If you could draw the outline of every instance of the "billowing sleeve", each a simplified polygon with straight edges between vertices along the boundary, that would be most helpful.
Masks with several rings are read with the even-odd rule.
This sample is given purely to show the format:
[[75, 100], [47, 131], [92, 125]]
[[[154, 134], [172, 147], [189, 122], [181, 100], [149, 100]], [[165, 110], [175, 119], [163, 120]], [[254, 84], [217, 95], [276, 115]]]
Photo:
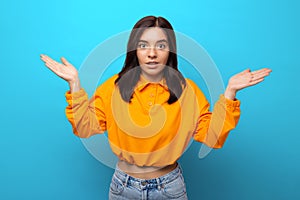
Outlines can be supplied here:
[[197, 109], [199, 112], [197, 120], [196, 127], [194, 134], [194, 140], [203, 143], [212, 148], [220, 148], [223, 146], [230, 131], [236, 127], [240, 117], [240, 101], [236, 99], [234, 100], [226, 99], [222, 93], [219, 99], [215, 104], [212, 112], [210, 111], [210, 107], [209, 103], [200, 89], [195, 85], [197, 84], [192, 83], [197, 100], [198, 101], [199, 109]]
[[70, 90], [65, 94], [66, 100], [68, 104], [65, 111], [67, 118], [71, 124], [73, 129], [74, 134], [82, 138], [86, 138], [98, 133], [103, 133], [106, 129], [105, 101], [104, 103], [105, 95], [102, 93], [103, 89], [99, 87], [91, 99], [89, 100], [87, 94], [84, 89], [74, 93], [70, 93]]

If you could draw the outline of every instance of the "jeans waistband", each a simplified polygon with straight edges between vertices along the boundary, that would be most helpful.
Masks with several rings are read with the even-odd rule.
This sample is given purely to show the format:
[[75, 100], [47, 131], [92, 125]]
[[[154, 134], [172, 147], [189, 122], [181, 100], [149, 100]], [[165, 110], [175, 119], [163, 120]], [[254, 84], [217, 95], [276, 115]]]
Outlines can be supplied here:
[[120, 169], [119, 168], [117, 164], [113, 178], [116, 178], [124, 184], [122, 185], [128, 186], [132, 186], [138, 189], [144, 189], [157, 188], [159, 189], [169, 182], [170, 182], [175, 179], [180, 175], [182, 174], [182, 169], [179, 163], [178, 163], [175, 169], [168, 173], [164, 175], [157, 178], [149, 179], [142, 179], [131, 176], [126, 173]]

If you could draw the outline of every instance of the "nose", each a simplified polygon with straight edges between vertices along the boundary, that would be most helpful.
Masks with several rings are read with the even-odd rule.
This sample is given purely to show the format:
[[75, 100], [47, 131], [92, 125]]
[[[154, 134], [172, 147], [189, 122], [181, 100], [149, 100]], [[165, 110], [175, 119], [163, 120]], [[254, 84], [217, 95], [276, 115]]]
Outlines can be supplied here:
[[154, 59], [152, 58], [157, 58], [157, 55], [156, 48], [150, 48], [149, 47], [148, 58]]

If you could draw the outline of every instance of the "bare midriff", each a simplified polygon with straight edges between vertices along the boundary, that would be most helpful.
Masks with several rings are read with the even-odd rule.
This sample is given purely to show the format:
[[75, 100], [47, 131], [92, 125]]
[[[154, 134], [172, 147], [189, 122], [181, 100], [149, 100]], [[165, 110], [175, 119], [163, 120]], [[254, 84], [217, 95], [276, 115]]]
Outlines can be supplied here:
[[118, 167], [124, 172], [133, 177], [143, 179], [152, 179], [157, 178], [166, 174], [170, 172], [176, 168], [177, 166], [177, 162], [173, 163], [173, 164], [161, 167], [145, 166], [141, 167], [136, 165], [130, 164], [129, 163], [125, 161], [119, 160], [118, 163]]

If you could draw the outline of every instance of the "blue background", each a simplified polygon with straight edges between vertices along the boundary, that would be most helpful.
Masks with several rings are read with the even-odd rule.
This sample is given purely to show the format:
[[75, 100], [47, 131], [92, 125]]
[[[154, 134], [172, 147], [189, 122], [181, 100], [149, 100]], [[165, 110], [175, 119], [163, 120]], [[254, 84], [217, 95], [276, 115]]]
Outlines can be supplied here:
[[39, 59], [39, 54], [44, 53], [56, 59], [65, 55], [78, 69], [93, 48], [111, 36], [130, 29], [138, 19], [149, 14], [164, 16], [171, 22], [175, 30], [183, 33], [194, 39], [205, 48], [219, 68], [225, 84], [230, 76], [247, 68], [254, 70], [263, 67], [269, 67], [274, 71], [262, 84], [243, 90], [237, 95], [241, 102], [242, 115], [237, 128], [232, 131], [224, 147], [219, 150], [215, 150], [202, 160], [198, 159], [198, 151], [202, 144], [194, 142], [180, 160], [184, 172], [189, 198], [210, 200], [225, 199], [300, 199], [300, 132], [298, 128], [300, 105], [300, 86], [299, 82], [300, 64], [299, 48], [300, 42], [299, 12], [300, 4], [298, 0], [254, 0], [250, 1], [240, 0], [217, 1], [213, 0], [169, 1], [163, 0], [141, 1], [39, 1], [35, 0], [21, 1], [1, 1], [0, 14], [1, 35], [0, 40], [1, 125], [0, 154], [0, 199], [83, 199], [87, 200], [106, 199], [113, 170], [99, 162], [89, 154], [82, 144], [80, 139], [74, 136], [64, 113], [66, 104], [64, 94], [68, 89], [68, 85], [48, 70]]

